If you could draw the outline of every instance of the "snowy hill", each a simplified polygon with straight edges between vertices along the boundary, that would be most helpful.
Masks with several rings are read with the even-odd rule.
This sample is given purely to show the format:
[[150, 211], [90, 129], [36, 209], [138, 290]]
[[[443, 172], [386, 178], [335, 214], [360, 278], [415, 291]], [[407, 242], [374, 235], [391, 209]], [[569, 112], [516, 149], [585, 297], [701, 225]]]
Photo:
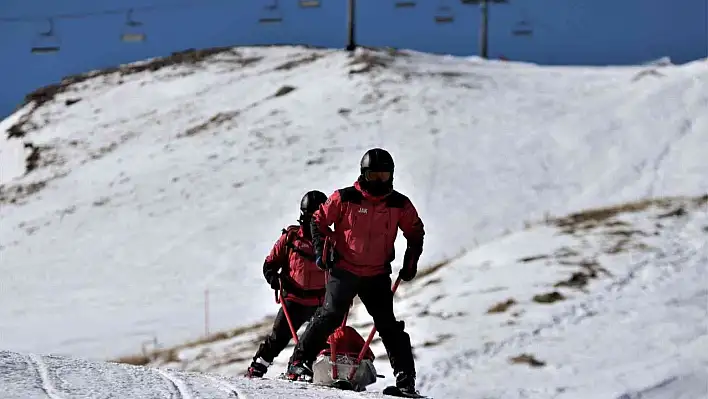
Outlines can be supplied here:
[[[0, 294], [0, 342], [5, 350], [105, 359], [136, 353], [154, 337], [163, 348], [204, 335], [204, 299], [208, 289], [210, 332], [242, 327], [244, 334], [221, 334], [216, 344], [169, 351], [149, 365], [239, 374], [277, 306], [261, 275], [261, 263], [283, 226], [295, 222], [299, 198], [311, 188], [328, 192], [354, 182], [362, 152], [375, 145], [390, 149], [397, 163], [395, 186], [413, 200], [427, 226], [426, 247], [420, 266], [431, 273], [403, 286], [397, 306], [415, 341], [422, 389], [439, 396], [464, 397], [471, 392], [510, 397], [628, 397], [656, 385], [691, 395], [707, 359], [683, 354], [705, 353], [705, 312], [705, 203], [700, 196], [708, 192], [708, 164], [703, 160], [708, 143], [708, 65], [703, 61], [680, 66], [643, 66], [620, 68], [545, 67], [407, 52], [362, 51], [353, 57], [336, 50], [271, 47], [182, 54], [70, 79], [63, 84], [34, 93], [25, 107], [0, 124], [0, 199], [0, 273], [5, 276]], [[551, 218], [591, 208], [675, 195], [686, 196], [624, 214], [613, 228], [631, 225], [626, 232], [608, 233], [603, 222], [574, 236]], [[508, 359], [528, 352], [547, 364], [539, 370], [508, 366]], [[543, 306], [532, 298], [555, 291], [566, 299]], [[360, 313], [353, 320], [365, 334], [368, 318]], [[680, 208], [688, 214], [662, 218], [658, 217]], [[525, 222], [545, 219], [549, 221], [525, 230]], [[484, 313], [498, 303], [507, 312]], [[383, 359], [376, 365], [390, 376]], [[474, 381], [473, 391], [463, 391], [468, 381]], [[692, 327], [677, 331], [674, 322]]]
[[[708, 239], [708, 197], [676, 198], [640, 202], [582, 212], [541, 222], [473, 250], [401, 288], [396, 306], [411, 333], [420, 372], [420, 388], [436, 397], [464, 398], [469, 396], [516, 398], [528, 397], [613, 398], [648, 389], [662, 381], [672, 381], [667, 398], [702, 398], [708, 389], [708, 363]], [[242, 374], [268, 326], [261, 326], [212, 343], [163, 351], [148, 365], [229, 375]], [[380, 341], [375, 341], [376, 368], [388, 376], [392, 374]], [[365, 337], [372, 321], [361, 307], [351, 320]], [[269, 372], [272, 377], [283, 371], [292, 348], [286, 349]], [[384, 379], [371, 387], [382, 388], [393, 380]]]
[[[647, 201], [594, 210], [548, 220], [478, 248], [430, 272], [401, 291], [397, 305], [413, 337], [422, 391], [438, 398], [611, 398], [700, 399], [708, 395], [708, 327], [706, 323], [708, 268], [708, 196]], [[376, 393], [390, 378], [369, 387], [369, 392], [360, 394], [271, 380], [252, 380], [236, 377], [246, 366], [262, 331], [254, 329], [217, 342], [163, 352], [146, 367], [0, 352], [0, 387], [13, 398], [96, 398], [100, 397], [261, 398], [385, 397]], [[377, 371], [390, 375], [382, 346], [375, 344]], [[283, 370], [289, 347], [269, 371], [271, 378]], [[364, 311], [353, 317], [362, 334], [368, 330]]]
[[0, 374], [0, 387], [2, 387], [3, 399], [65, 399], [128, 398], [133, 399], [156, 398], [205, 399], [247, 398], [252, 399], [284, 399], [288, 398], [305, 399], [354, 398], [391, 398], [380, 394], [347, 392], [323, 387], [306, 386], [302, 384], [283, 381], [253, 381], [241, 378], [237, 379], [198, 373], [186, 373], [172, 370], [150, 369], [138, 366], [90, 361], [54, 356], [23, 355], [15, 352], [0, 351], [0, 365], [4, 372]]

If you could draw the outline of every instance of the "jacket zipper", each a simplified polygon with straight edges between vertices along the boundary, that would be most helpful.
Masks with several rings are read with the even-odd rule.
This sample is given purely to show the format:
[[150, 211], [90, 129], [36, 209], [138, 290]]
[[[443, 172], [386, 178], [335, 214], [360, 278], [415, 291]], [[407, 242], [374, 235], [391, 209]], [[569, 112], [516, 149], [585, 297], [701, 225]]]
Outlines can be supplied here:
[[368, 238], [366, 244], [366, 249], [365, 253], [369, 253], [370, 246], [372, 238], [372, 231], [374, 218], [376, 210], [375, 208], [375, 204], [372, 204], [371, 211], [372, 209], [372, 211], [368, 218]]
[[[305, 289], [309, 289], [309, 271], [307, 266], [308, 266], [305, 258], [301, 255], [300, 256], [302, 263], [303, 281], [304, 283], [303, 288]], [[299, 249], [302, 250], [301, 246]]]

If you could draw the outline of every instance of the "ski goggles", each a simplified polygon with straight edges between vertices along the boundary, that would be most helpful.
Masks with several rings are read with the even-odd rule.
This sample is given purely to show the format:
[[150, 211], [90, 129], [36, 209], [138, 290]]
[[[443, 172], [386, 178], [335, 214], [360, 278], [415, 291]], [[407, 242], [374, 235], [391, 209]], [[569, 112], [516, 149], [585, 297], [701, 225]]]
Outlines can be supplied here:
[[366, 171], [365, 176], [366, 180], [369, 181], [388, 181], [391, 177], [391, 172], [383, 171]]

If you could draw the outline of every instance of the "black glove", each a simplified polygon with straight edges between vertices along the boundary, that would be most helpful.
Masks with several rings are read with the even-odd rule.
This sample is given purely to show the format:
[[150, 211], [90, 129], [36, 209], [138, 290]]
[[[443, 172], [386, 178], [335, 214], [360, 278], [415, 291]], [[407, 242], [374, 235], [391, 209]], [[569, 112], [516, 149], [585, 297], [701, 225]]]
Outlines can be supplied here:
[[326, 258], [318, 255], [315, 262], [318, 268], [324, 271], [327, 271], [333, 269], [337, 261], [337, 256], [336, 252], [332, 249]]
[[407, 282], [412, 280], [416, 276], [417, 272], [417, 266], [418, 260], [422, 252], [422, 248], [408, 246], [404, 255], [403, 266], [400, 272], [399, 271], [399, 276], [402, 280]]
[[[318, 268], [325, 271], [330, 270], [334, 267], [338, 259], [337, 254], [331, 242], [327, 242], [324, 246], [326, 248], [320, 248], [315, 250], [316, 254], [316, 258], [315, 262]], [[323, 254], [322, 252], [324, 249], [327, 253]]]
[[399, 275], [402, 280], [407, 282], [410, 281], [416, 276], [417, 272], [417, 265], [413, 264], [414, 265], [409, 265], [402, 268], [399, 274]]
[[277, 274], [272, 274], [274, 275], [269, 275], [266, 279], [267, 281], [270, 285], [272, 289], [276, 291], [280, 289], [280, 284], [279, 275]]
[[317, 255], [319, 256], [316, 256], [316, 260], [315, 263], [318, 268], [324, 271], [328, 270], [328, 266], [321, 256]]

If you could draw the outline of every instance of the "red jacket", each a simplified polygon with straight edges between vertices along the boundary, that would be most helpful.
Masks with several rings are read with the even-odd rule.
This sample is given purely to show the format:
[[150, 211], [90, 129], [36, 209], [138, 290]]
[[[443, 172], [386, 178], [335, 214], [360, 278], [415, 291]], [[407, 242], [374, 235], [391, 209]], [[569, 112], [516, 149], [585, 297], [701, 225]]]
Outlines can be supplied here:
[[318, 268], [315, 263], [314, 251], [311, 239], [305, 237], [302, 228], [298, 226], [291, 226], [283, 232], [264, 261], [263, 271], [266, 278], [282, 270], [281, 274], [282, 286], [286, 294], [285, 298], [308, 306], [317, 306], [322, 303], [325, 291], [325, 272]]
[[[416, 262], [422, 251], [424, 235], [424, 225], [419, 217], [416, 209], [408, 198], [395, 190], [383, 197], [374, 197], [361, 189], [357, 181], [353, 186], [335, 191], [328, 199], [312, 216], [312, 235], [317, 245], [322, 245], [323, 235], [332, 238], [338, 258], [336, 267], [361, 276], [371, 276], [392, 271], [389, 264], [395, 259], [394, 244], [399, 227], [408, 242], [408, 247], [415, 255], [410, 260]], [[334, 223], [334, 232], [328, 227]]]

